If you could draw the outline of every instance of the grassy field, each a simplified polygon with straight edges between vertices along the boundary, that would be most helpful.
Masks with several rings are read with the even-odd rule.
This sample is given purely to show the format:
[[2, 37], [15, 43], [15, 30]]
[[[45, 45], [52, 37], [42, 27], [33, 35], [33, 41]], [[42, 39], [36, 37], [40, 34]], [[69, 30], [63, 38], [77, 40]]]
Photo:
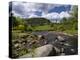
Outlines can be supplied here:
[[42, 26], [37, 26], [32, 30], [50, 30], [51, 29], [50, 25], [46, 25]]
[[78, 31], [74, 29], [67, 29], [65, 26], [65, 29], [61, 27], [60, 29], [60, 25], [56, 25], [52, 27], [49, 25], [44, 25], [42, 26], [36, 26], [31, 30], [34, 31], [53, 31], [58, 32], [62, 32], [66, 33], [71, 34], [73, 35], [78, 33]]

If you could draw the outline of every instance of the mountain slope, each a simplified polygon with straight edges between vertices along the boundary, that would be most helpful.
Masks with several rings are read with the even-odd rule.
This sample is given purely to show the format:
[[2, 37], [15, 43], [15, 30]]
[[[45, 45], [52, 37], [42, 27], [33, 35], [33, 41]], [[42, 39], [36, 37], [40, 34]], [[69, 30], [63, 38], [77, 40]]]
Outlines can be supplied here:
[[43, 18], [28, 18], [30, 19], [26, 19], [27, 23], [27, 24], [32, 25], [39, 25], [50, 24], [50, 20]]

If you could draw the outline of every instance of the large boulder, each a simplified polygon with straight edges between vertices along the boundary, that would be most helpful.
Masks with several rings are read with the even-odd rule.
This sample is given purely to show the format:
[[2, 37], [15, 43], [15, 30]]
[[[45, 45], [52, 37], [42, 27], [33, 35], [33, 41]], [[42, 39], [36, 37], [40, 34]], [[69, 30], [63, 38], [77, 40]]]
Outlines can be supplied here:
[[48, 56], [51, 51], [52, 51], [53, 47], [53, 45], [49, 44], [47, 45], [45, 45], [36, 49], [35, 48], [34, 56], [37, 57], [41, 57]]
[[[50, 44], [48, 44], [43, 46], [42, 46], [35, 49], [34, 51], [20, 57], [20, 58], [33, 57], [41, 57], [52, 56], [56, 55], [57, 54], [55, 53], [60, 51], [56, 48], [52, 46], [54, 45]], [[57, 50], [57, 51], [56, 52], [56, 50]]]

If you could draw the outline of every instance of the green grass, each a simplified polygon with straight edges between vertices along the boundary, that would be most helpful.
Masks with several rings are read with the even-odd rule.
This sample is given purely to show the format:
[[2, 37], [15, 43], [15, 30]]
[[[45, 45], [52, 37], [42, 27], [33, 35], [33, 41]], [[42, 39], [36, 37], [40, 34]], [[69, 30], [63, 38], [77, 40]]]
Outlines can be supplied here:
[[43, 26], [39, 26], [35, 27], [34, 31], [35, 30], [46, 30], [50, 29], [50, 26], [49, 25], [45, 25]]
[[45, 25], [41, 26], [37, 26], [33, 29], [34, 31], [39, 30], [50, 30], [51, 29], [50, 25]]
[[33, 29], [34, 31], [39, 30], [43, 31], [44, 29], [44, 31], [49, 30], [62, 32], [66, 32], [65, 33], [73, 35], [78, 33], [78, 31], [74, 29], [66, 29], [62, 31], [61, 29], [63, 28], [58, 29], [59, 26], [50, 27], [50, 25], [45, 25], [43, 26], [37, 26]]
[[75, 35], [73, 34], [78, 34], [78, 31], [76, 30], [65, 30], [64, 32], [68, 34]]

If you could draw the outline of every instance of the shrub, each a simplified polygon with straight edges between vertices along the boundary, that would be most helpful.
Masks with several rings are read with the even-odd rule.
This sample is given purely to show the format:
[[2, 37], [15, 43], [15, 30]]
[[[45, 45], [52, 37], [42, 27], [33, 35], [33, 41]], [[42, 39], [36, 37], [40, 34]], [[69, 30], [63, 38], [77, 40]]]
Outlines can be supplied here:
[[61, 26], [58, 26], [57, 30], [62, 31], [66, 30], [65, 29], [64, 26], [60, 25]]

